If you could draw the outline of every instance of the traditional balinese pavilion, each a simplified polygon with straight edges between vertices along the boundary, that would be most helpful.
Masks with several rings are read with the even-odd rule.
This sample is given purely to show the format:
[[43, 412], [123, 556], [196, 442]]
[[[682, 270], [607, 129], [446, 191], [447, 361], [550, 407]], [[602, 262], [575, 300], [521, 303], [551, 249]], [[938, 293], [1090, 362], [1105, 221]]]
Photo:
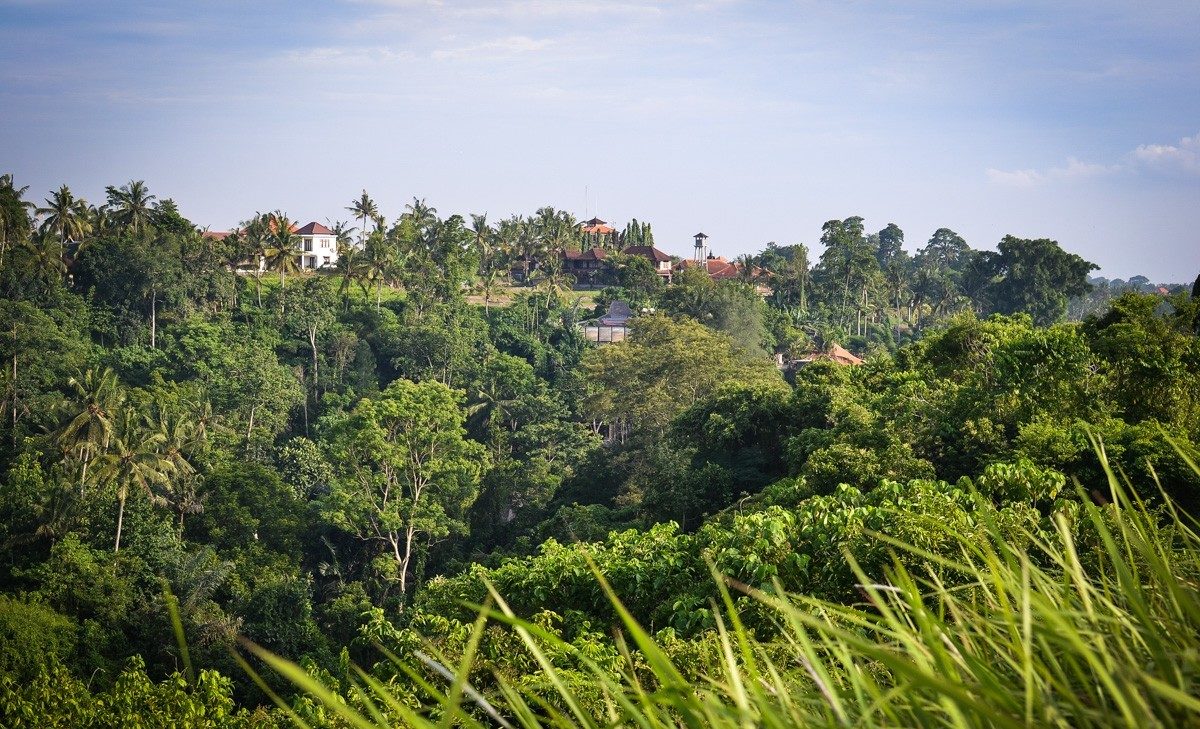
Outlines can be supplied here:
[[577, 283], [588, 285], [595, 284], [604, 266], [604, 261], [608, 254], [603, 248], [597, 246], [584, 251], [564, 250], [562, 254], [564, 272], [574, 277]]
[[580, 233], [585, 247], [615, 248], [617, 241], [617, 231], [605, 221], [595, 217], [580, 224]]
[[616, 343], [624, 340], [628, 330], [628, 322], [634, 316], [628, 302], [617, 300], [611, 303], [606, 313], [597, 319], [584, 322], [580, 325], [587, 340], [600, 344], [607, 344]]
[[829, 361], [840, 365], [853, 366], [863, 364], [864, 360], [856, 356], [836, 343], [833, 343], [825, 352], [814, 352], [807, 354], [792, 362], [793, 366], [799, 368], [817, 361]]

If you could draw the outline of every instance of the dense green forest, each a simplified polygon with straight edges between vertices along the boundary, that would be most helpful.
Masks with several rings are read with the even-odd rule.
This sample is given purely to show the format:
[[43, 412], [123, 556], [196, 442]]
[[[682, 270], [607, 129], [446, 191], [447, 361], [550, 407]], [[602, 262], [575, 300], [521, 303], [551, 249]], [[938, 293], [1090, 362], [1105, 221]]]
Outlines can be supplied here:
[[[420, 725], [424, 717], [467, 725], [627, 723], [662, 724], [769, 723], [767, 709], [820, 724], [1078, 726], [1151, 717], [1166, 726], [1200, 716], [1200, 551], [1189, 516], [1200, 512], [1200, 277], [1194, 286], [1088, 279], [1095, 266], [1050, 240], [1006, 237], [993, 249], [975, 249], [944, 227], [916, 248], [894, 224], [871, 234], [858, 216], [825, 223], [815, 246], [769, 244], [724, 281], [693, 267], [667, 281], [627, 246], [655, 244], [649, 225], [634, 221], [616, 236], [585, 300], [562, 255], [591, 246], [572, 215], [549, 207], [491, 223], [485, 215], [445, 216], [418, 198], [390, 221], [365, 191], [346, 208], [336, 268], [301, 271], [294, 222], [285, 212], [255, 213], [228, 235], [211, 235], [139, 181], [108, 188], [106, 202], [92, 206], [63, 186], [38, 203], [7, 174], [0, 184], [0, 725], [86, 725], [351, 725], [348, 706], [375, 722]], [[579, 326], [621, 299], [637, 312], [622, 344], [591, 344]], [[837, 344], [865, 358], [863, 365], [788, 364]], [[323, 696], [275, 655], [294, 661], [331, 693]]]

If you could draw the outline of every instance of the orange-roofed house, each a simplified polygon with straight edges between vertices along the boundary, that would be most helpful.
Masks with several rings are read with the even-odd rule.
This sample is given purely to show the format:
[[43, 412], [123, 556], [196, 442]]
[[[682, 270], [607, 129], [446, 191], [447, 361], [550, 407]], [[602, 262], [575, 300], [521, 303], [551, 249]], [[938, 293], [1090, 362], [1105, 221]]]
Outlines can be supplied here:
[[841, 365], [854, 366], [863, 364], [863, 360], [834, 342], [825, 352], [814, 352], [795, 360], [792, 364], [796, 367], [802, 367], [816, 361], [829, 361]]
[[580, 224], [580, 233], [585, 247], [594, 248], [615, 248], [617, 232], [615, 228], [599, 218], [593, 218]]

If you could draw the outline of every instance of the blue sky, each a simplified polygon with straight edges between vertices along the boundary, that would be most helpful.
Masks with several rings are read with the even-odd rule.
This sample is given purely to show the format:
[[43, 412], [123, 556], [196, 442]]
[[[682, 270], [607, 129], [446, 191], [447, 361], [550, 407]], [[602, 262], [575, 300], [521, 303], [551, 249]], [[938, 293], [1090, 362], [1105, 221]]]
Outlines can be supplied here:
[[758, 251], [767, 241], [816, 243], [824, 220], [862, 215], [871, 231], [896, 221], [913, 251], [938, 227], [952, 227], [977, 248], [993, 247], [1004, 234], [1049, 238], [1101, 265], [1104, 275], [1190, 282], [1200, 270], [1200, 2], [1047, 1], [786, 2], [594, 0], [254, 2], [215, 0], [203, 3], [0, 0], [0, 172], [11, 171], [37, 200], [63, 181], [89, 200], [102, 200], [104, 186], [142, 178], [157, 195], [174, 197], [194, 222], [221, 230], [259, 210], [282, 209], [301, 220], [346, 220], [345, 206], [365, 187], [391, 218], [414, 196], [424, 197], [443, 214], [486, 211], [494, 219], [547, 204], [621, 223], [633, 217], [652, 222], [659, 247], [684, 256], [701, 228], [719, 255]]

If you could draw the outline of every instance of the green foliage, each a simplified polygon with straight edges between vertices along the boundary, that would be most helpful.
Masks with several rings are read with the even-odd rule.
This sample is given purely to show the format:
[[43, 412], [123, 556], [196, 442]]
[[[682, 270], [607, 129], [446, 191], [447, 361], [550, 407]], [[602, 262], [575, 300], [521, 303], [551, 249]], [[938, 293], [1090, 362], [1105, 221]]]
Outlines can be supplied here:
[[19, 681], [27, 681], [37, 675], [39, 668], [47, 663], [66, 662], [74, 651], [77, 627], [71, 619], [40, 603], [0, 595], [0, 676], [11, 677]]
[[[609, 603], [624, 634], [619, 658], [581, 630], [560, 626], [554, 613], [531, 614], [503, 598], [504, 586], [495, 583], [474, 627], [455, 621], [426, 621], [420, 627], [443, 636], [432, 641], [436, 659], [403, 647], [386, 669], [428, 676], [418, 701], [481, 727], [485, 714], [515, 726], [630, 724], [646, 726], [942, 726], [1186, 726], [1200, 710], [1191, 685], [1198, 669], [1200, 539], [1172, 512], [1152, 513], [1129, 498], [1109, 470], [1112, 505], [1060, 511], [1041, 533], [1001, 515], [940, 519], [938, 498], [930, 499], [919, 533], [902, 527], [899, 537], [878, 543], [891, 549], [873, 565], [853, 560], [847, 569], [863, 601], [849, 606], [795, 593], [752, 589], [730, 580], [744, 595], [736, 599], [718, 578], [713, 630], [694, 642], [681, 642], [673, 630], [650, 634], [620, 598], [620, 582], [605, 569], [604, 552], [582, 570]], [[359, 714], [291, 664], [263, 657], [356, 726], [400, 720], [414, 698], [377, 681], [357, 697]], [[811, 569], [789, 546], [786, 535], [794, 526], [782, 513], [768, 511], [744, 533], [759, 553], [786, 562], [785, 569], [771, 570], [733, 550], [725, 564], [751, 578]], [[941, 505], [968, 504], [942, 487], [911, 486], [894, 494], [942, 494]], [[864, 530], [876, 521], [868, 508], [844, 510], [835, 530], [858, 521]], [[750, 623], [760, 615], [778, 630], [778, 639], [766, 639]], [[508, 656], [520, 675], [493, 666], [498, 651]], [[801, 529], [829, 529], [830, 521], [822, 518]]]
[[341, 470], [321, 511], [332, 524], [365, 540], [377, 542], [392, 557], [401, 596], [405, 595], [415, 556], [427, 549], [428, 543], [465, 530], [464, 513], [476, 497], [481, 470], [487, 461], [483, 447], [465, 439], [461, 406], [462, 394], [436, 381], [414, 382], [397, 379], [374, 400], [363, 399], [348, 416], [331, 427], [331, 457]]
[[621, 346], [594, 349], [588, 352], [582, 365], [589, 387], [588, 413], [607, 423], [625, 423], [634, 429], [650, 433], [662, 432], [680, 410], [698, 401], [724, 383], [738, 381], [750, 384], [780, 382], [779, 374], [769, 361], [744, 354], [735, 347], [729, 338], [690, 320], [674, 321], [662, 315], [638, 317], [626, 342]]

